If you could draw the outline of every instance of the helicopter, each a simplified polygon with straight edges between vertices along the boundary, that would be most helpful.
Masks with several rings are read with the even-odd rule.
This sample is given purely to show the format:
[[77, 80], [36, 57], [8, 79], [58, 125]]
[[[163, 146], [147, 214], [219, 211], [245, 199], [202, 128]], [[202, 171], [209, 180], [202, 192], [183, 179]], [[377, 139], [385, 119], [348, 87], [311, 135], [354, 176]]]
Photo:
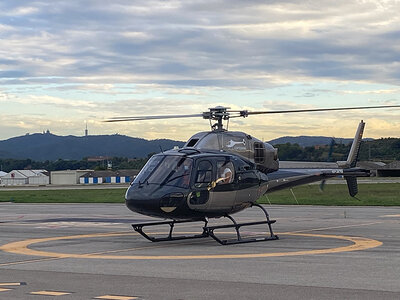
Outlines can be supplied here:
[[[273, 231], [272, 226], [277, 220], [271, 220], [267, 210], [255, 201], [270, 192], [339, 176], [345, 178], [350, 196], [354, 197], [358, 192], [357, 177], [370, 177], [369, 170], [358, 168], [356, 164], [365, 124], [362, 120], [359, 124], [347, 160], [332, 163], [330, 168], [319, 169], [279, 168], [278, 150], [270, 144], [262, 141], [244, 132], [230, 131], [224, 128], [224, 121], [228, 125], [231, 118], [244, 118], [251, 115], [295, 113], [400, 107], [400, 105], [387, 105], [385, 106], [370, 106], [267, 111], [232, 110], [228, 107], [218, 106], [200, 114], [192, 114], [153, 116], [121, 117], [111, 118], [104, 122], [119, 122], [164, 119], [201, 117], [209, 120], [211, 131], [197, 133], [190, 137], [183, 147], [161, 152], [152, 156], [131, 183], [125, 194], [125, 204], [131, 211], [145, 215], [168, 220], [152, 222], [132, 224], [134, 230], [150, 241], [155, 242], [203, 238], [211, 237], [222, 245], [245, 243], [280, 239]], [[238, 223], [231, 215], [250, 207], [256, 207], [262, 210], [265, 220]], [[190, 235], [174, 235], [173, 230], [177, 223], [205, 222], [201, 233]], [[261, 237], [243, 237], [240, 231], [242, 227], [265, 225], [266, 233]], [[169, 225], [169, 232], [166, 237], [153, 236], [143, 229], [160, 225]], [[236, 235], [236, 239], [223, 239], [217, 235], [216, 230], [234, 228]], [[209, 226], [209, 219], [227, 217], [233, 224]]]

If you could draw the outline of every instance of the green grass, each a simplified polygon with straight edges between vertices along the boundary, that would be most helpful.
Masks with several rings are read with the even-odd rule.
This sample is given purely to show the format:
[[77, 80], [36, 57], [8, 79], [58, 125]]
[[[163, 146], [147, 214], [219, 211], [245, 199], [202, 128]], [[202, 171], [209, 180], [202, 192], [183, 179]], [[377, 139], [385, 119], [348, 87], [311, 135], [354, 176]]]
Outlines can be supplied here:
[[[349, 196], [346, 185], [342, 184], [326, 184], [323, 192], [320, 191], [318, 185], [306, 185], [293, 188], [293, 192], [296, 197], [299, 204], [304, 205], [350, 205], [361, 206], [365, 205], [378, 206], [400, 206], [400, 183], [380, 183], [378, 184], [359, 184], [359, 192], [356, 199]], [[42, 190], [14, 190], [8, 189], [4, 190], [0, 190], [0, 202], [31, 203], [123, 203], [126, 188], [111, 189], [96, 189]], [[267, 194], [269, 199], [264, 196], [259, 201], [259, 203], [269, 203], [267, 199], [273, 204], [297, 204], [290, 190], [288, 189]]]
[[[326, 184], [323, 192], [321, 192], [318, 185], [307, 185], [295, 187], [292, 190], [299, 204], [304, 205], [335, 205], [342, 206], [346, 205], [363, 206], [400, 206], [400, 183], [378, 183], [374, 184], [359, 184], [358, 186], [359, 192], [355, 198], [350, 197], [347, 189], [347, 185], [343, 184]], [[268, 198], [264, 196], [257, 202], [261, 203], [269, 203], [268, 200], [273, 204], [297, 204], [297, 203], [293, 195], [289, 189], [286, 190], [278, 191], [267, 194]]]
[[124, 197], [126, 188], [115, 188], [111, 189], [84, 189], [52, 190], [12, 190], [0, 191], [0, 202], [30, 203], [124, 203]]

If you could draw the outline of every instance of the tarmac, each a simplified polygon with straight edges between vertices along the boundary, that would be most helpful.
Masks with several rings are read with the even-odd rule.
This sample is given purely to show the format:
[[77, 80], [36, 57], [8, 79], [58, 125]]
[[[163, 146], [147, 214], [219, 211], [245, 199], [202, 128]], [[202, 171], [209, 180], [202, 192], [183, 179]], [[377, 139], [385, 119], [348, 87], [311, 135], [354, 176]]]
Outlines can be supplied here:
[[[272, 218], [277, 220], [273, 227], [280, 240], [224, 246], [209, 238], [152, 243], [133, 231], [130, 224], [155, 220], [130, 212], [123, 204], [28, 204], [0, 203], [0, 299], [115, 299], [119, 300], [142, 299], [400, 299], [400, 207], [333, 207], [311, 206], [265, 206]], [[261, 210], [252, 208], [232, 216], [240, 223], [261, 220], [263, 216]], [[176, 224], [176, 233], [187, 234], [200, 232], [202, 223]], [[242, 228], [243, 236], [262, 236], [268, 233], [264, 225]], [[235, 238], [235, 232], [224, 229], [218, 232], [222, 238]], [[169, 227], [157, 227], [152, 232], [166, 235]], [[228, 219], [210, 220], [210, 225], [230, 223]]]

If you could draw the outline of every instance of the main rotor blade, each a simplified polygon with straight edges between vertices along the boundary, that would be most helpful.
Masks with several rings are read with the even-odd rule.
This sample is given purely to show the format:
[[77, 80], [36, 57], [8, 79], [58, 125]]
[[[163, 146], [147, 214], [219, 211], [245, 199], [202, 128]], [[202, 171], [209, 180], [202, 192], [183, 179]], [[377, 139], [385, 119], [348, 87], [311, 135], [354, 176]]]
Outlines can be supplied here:
[[201, 117], [204, 115], [202, 114], [191, 114], [189, 115], [174, 115], [154, 116], [148, 116], [128, 117], [117, 117], [106, 120], [103, 122], [114, 122], [133, 121], [149, 120], [164, 119], [182, 118]]
[[400, 105], [388, 105], [384, 106], [370, 106], [350, 107], [329, 108], [308, 109], [287, 110], [266, 111], [256, 111], [252, 112], [250, 111], [246, 112], [246, 116], [248, 115], [269, 114], [293, 113], [310, 112], [332, 111], [351, 110], [371, 109], [390, 108], [400, 108]]

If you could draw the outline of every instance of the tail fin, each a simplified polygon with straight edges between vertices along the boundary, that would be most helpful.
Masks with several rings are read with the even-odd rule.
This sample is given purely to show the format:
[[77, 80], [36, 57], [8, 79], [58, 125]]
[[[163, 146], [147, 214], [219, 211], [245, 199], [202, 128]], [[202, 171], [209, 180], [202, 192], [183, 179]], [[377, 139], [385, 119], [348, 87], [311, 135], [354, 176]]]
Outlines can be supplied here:
[[[348, 173], [355, 173], [349, 168], [355, 168], [359, 154], [362, 137], [365, 125], [362, 119], [357, 129], [348, 157], [346, 161], [337, 161], [338, 166], [344, 169], [347, 169]], [[350, 196], [353, 197], [358, 193], [357, 177], [353, 175], [346, 176], [344, 171], [344, 176], [346, 180]]]
[[364, 123], [362, 119], [357, 129], [348, 157], [346, 161], [338, 161], [337, 163], [339, 167], [344, 168], [355, 168], [358, 157], [361, 143], [364, 129], [365, 125], [365, 121]]

